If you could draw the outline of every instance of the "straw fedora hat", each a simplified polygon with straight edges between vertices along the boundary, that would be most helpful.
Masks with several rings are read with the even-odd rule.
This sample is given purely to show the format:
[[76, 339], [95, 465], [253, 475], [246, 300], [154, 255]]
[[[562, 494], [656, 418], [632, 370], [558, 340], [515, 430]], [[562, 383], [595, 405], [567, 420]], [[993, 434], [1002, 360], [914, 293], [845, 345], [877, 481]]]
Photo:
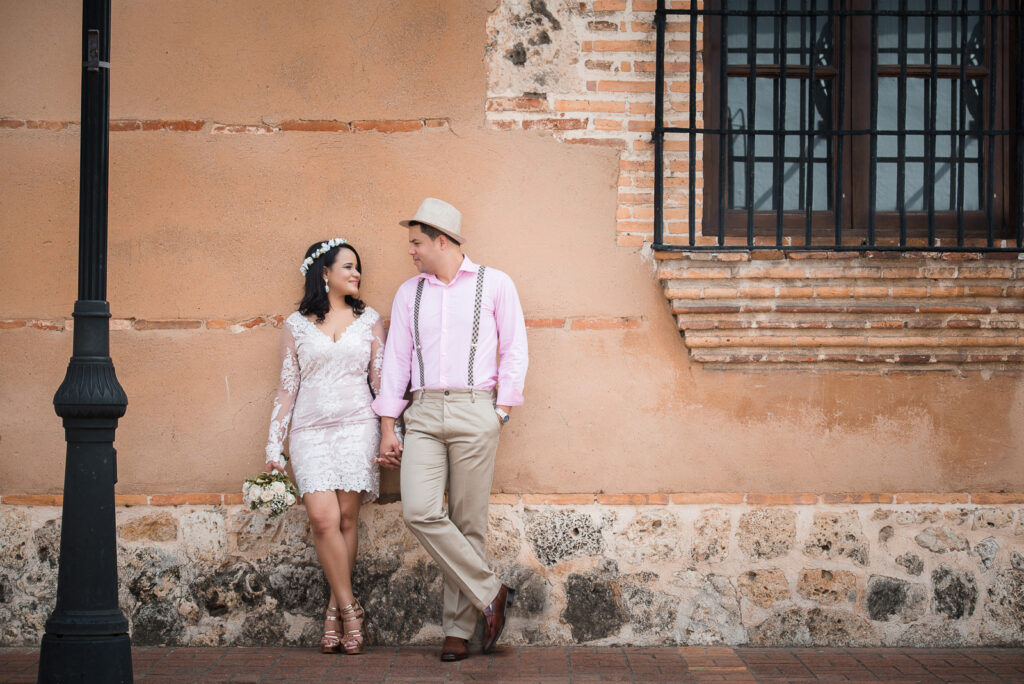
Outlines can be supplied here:
[[440, 231], [460, 245], [465, 245], [466, 240], [461, 234], [461, 212], [450, 204], [442, 200], [434, 198], [425, 198], [412, 219], [400, 221], [400, 225], [407, 228], [414, 224], [423, 224], [434, 228]]

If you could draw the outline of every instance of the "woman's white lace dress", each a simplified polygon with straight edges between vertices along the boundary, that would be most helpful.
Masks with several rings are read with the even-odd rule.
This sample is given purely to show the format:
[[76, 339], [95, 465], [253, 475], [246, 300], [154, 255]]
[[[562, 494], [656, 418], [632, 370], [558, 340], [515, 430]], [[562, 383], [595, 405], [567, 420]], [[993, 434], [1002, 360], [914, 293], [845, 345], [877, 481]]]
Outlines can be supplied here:
[[289, 452], [297, 486], [301, 493], [338, 490], [364, 492], [364, 501], [374, 501], [379, 493], [379, 469], [374, 460], [378, 454], [380, 435], [379, 419], [371, 408], [372, 397], [379, 391], [384, 344], [384, 328], [380, 315], [369, 307], [334, 341], [297, 311], [286, 318], [281, 338], [281, 370], [279, 386], [274, 403], [266, 452], [266, 461], [280, 461], [285, 438], [289, 433]]

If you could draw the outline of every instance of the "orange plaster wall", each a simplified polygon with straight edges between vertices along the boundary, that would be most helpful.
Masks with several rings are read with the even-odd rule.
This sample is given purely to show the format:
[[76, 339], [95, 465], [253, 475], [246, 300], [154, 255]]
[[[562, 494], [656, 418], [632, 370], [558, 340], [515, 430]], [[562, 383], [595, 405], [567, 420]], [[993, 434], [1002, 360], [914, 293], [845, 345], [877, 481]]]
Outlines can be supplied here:
[[[298, 3], [257, 6], [240, 2], [114, 3], [112, 119], [202, 120], [203, 130], [111, 133], [109, 297], [114, 318], [236, 320], [291, 312], [299, 293], [298, 262], [310, 241], [342, 234], [362, 249], [366, 300], [384, 313], [398, 284], [413, 274], [397, 222], [428, 195], [445, 197], [463, 209], [472, 257], [513, 274], [529, 319], [555, 319], [552, 327], [532, 327], [527, 402], [506, 430], [495, 473], [496, 492], [873, 491], [1020, 491], [1024, 485], [1024, 382], [1019, 375], [851, 375], [827, 372], [711, 372], [689, 362], [649, 260], [615, 242], [616, 151], [563, 144], [532, 131], [502, 132], [485, 128], [484, 2]], [[118, 431], [119, 493], [231, 491], [260, 465], [276, 374], [276, 330], [267, 326], [240, 333], [200, 328], [191, 331], [124, 330], [111, 333], [112, 356], [131, 403]], [[0, 178], [0, 320], [69, 318], [76, 288], [78, 127], [56, 131], [0, 128], [5, 173]], [[50, 403], [71, 353], [71, 331], [0, 329], [0, 492], [59, 492], [63, 476], [63, 433]], [[75, 3], [5, 3], [0, 9], [0, 55], [11, 68], [0, 71], [0, 118], [55, 121], [77, 120], [79, 11]], [[215, 134], [213, 124], [273, 124], [288, 119], [342, 120], [447, 118], [448, 126], [409, 133]], [[626, 329], [577, 321], [629, 317]]]

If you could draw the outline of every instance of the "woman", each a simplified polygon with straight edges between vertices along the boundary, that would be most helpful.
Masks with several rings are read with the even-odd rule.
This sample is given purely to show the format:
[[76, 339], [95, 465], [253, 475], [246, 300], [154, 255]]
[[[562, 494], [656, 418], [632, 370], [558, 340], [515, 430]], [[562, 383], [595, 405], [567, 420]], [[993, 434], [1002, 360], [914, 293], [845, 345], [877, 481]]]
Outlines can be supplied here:
[[308, 514], [314, 538], [315, 547], [331, 589], [321, 646], [324, 653], [361, 653], [364, 647], [363, 610], [352, 593], [351, 576], [357, 549], [357, 524], [360, 502], [375, 500], [379, 492], [379, 469], [375, 462], [380, 438], [379, 421], [370, 406], [374, 394], [379, 391], [385, 331], [380, 315], [358, 298], [362, 265], [355, 249], [340, 237], [310, 246], [299, 271], [305, 276], [305, 294], [298, 310], [286, 318], [281, 338], [281, 378], [274, 404], [266, 453], [267, 470], [284, 472], [282, 448], [290, 427], [289, 451], [296, 482]]

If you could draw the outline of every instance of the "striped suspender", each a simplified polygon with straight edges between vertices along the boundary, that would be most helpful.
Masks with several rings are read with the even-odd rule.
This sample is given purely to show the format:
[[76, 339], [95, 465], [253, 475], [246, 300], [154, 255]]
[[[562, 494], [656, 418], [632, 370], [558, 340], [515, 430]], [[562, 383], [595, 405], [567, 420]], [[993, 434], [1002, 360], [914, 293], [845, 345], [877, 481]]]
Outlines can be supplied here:
[[468, 387], [473, 390], [474, 384], [474, 365], [479, 333], [483, 289], [485, 266], [479, 266], [476, 282], [472, 339], [469, 355], [468, 368]]
[[[480, 266], [477, 273], [474, 308], [473, 330], [468, 365], [468, 385], [471, 390], [474, 385], [474, 367], [476, 351], [479, 335], [479, 330], [482, 302], [485, 266]], [[418, 284], [414, 301], [413, 323], [414, 343], [416, 351], [419, 374], [419, 383], [421, 390], [425, 384], [425, 376], [419, 325], [419, 318], [423, 289], [424, 291], [425, 279], [421, 279]]]
[[425, 279], [420, 279], [417, 288], [414, 303], [414, 314], [413, 318], [414, 332], [414, 343], [418, 362], [420, 387], [421, 389], [425, 386], [424, 371], [424, 365], [421, 345], [420, 341], [419, 322], [419, 318], [420, 308]]

